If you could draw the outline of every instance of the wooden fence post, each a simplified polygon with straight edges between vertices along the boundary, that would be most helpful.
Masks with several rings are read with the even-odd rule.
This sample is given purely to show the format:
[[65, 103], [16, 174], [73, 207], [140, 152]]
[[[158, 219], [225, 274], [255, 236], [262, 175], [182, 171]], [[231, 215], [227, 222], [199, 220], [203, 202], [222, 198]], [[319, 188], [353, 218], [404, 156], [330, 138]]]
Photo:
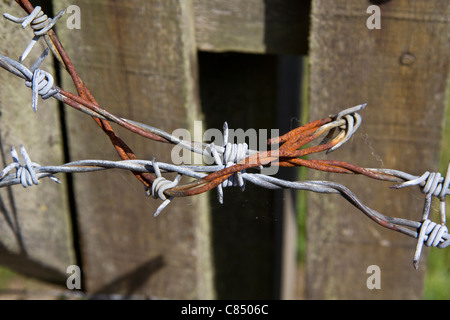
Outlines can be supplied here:
[[[72, 249], [72, 237], [66, 183], [57, 184], [47, 179], [40, 181], [39, 185], [26, 188], [18, 185], [0, 189], [0, 265], [8, 267], [18, 272], [57, 284], [65, 284], [67, 267], [74, 262], [74, 253]], [[0, 168], [12, 163], [10, 151], [14, 145], [23, 163], [19, 145], [24, 145], [32, 161], [44, 165], [61, 164], [64, 158], [61, 133], [60, 129], [58, 104], [52, 99], [44, 101], [39, 99], [38, 110], [35, 114], [31, 108], [31, 91], [22, 80], [2, 69], [0, 69]], [[15, 59], [20, 56], [34, 35], [29, 30], [22, 30], [21, 26], [8, 21], [1, 17], [0, 32], [1, 53]], [[0, 12], [6, 12], [19, 17], [26, 16], [25, 12], [14, 2], [8, 3], [4, 1], [0, 3]], [[38, 43], [24, 62], [25, 65], [31, 66], [45, 48], [42, 43]], [[51, 73], [54, 71], [51, 59], [47, 59], [41, 68]]]
[[[180, 299], [214, 298], [210, 260], [208, 210], [205, 205], [207, 196], [176, 198], [155, 221], [152, 215], [161, 201], [146, 197], [143, 186], [130, 173], [117, 171], [74, 176], [74, 190], [80, 242], [81, 264], [85, 288], [89, 293], [120, 293], [126, 295], [141, 295]], [[192, 129], [193, 120], [199, 117], [197, 78], [197, 65], [192, 6], [191, 1], [182, 0], [160, 1], [79, 1], [55, 1], [55, 12], [71, 5], [78, 5], [81, 15], [81, 28], [70, 30], [62, 25], [58, 30], [61, 39], [81, 76], [100, 104], [115, 114], [153, 125], [170, 132], [178, 128]], [[71, 159], [99, 158], [104, 159], [119, 159], [107, 138], [90, 118], [66, 108], [66, 115]], [[158, 144], [118, 129], [118, 133], [130, 146], [139, 158], [171, 162], [171, 146]], [[69, 86], [70, 80], [64, 76], [63, 81], [65, 87]]]
[[[366, 10], [372, 3], [368, 1], [340, 1], [314, 0], [312, 11], [312, 32], [310, 40], [311, 77], [310, 100], [310, 119], [316, 119], [354, 105], [366, 102], [368, 106], [363, 112], [363, 125], [351, 142], [331, 154], [317, 157], [346, 161], [367, 167], [393, 168], [419, 175], [428, 170], [437, 170], [445, 99], [445, 92], [449, 68], [449, 2], [444, 0], [422, 1], [400, 0], [380, 4], [381, 29], [371, 29], [372, 24], [367, 21], [374, 12]], [[378, 299], [416, 299], [422, 297], [423, 279], [426, 268], [426, 250], [423, 256], [419, 272], [413, 268], [412, 261], [416, 240], [376, 226], [358, 211], [336, 196], [310, 194], [308, 204], [307, 299]], [[360, 177], [328, 175], [312, 172], [310, 178], [337, 181], [349, 187], [369, 206], [387, 215], [420, 220], [424, 197], [417, 189], [399, 191], [389, 190], [389, 184]], [[365, 284], [369, 277], [368, 268], [371, 264], [379, 266], [381, 273], [381, 289], [369, 289]]]

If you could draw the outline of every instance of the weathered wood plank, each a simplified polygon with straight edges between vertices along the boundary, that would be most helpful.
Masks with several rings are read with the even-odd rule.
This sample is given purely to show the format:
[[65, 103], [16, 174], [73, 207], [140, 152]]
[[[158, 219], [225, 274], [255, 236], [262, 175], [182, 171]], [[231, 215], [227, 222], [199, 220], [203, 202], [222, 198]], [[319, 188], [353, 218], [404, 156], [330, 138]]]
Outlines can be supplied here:
[[[362, 126], [352, 141], [339, 150], [321, 158], [337, 159], [368, 167], [394, 168], [419, 175], [428, 170], [437, 170], [445, 99], [445, 92], [449, 68], [449, 21], [450, 5], [448, 1], [437, 0], [424, 2], [407, 0], [398, 0], [381, 5], [381, 29], [369, 30], [366, 26], [368, 3], [359, 1], [313, 1], [312, 20], [312, 33], [310, 38], [311, 66], [311, 119], [317, 119], [346, 107], [365, 102], [369, 105], [362, 113], [364, 121]], [[416, 299], [421, 297], [424, 273], [426, 269], [426, 249], [422, 258], [420, 271], [413, 270], [412, 261], [416, 240], [375, 225], [340, 197], [310, 194], [308, 204], [307, 298], [319, 299], [326, 298], [362, 299], [367, 298], [400, 299]], [[328, 175], [313, 172], [311, 178], [338, 181], [349, 187], [370, 207], [388, 215], [420, 220], [424, 196], [417, 190], [392, 191], [388, 189], [389, 184], [360, 177]], [[367, 269], [371, 265], [378, 265], [381, 269], [381, 290], [370, 290], [366, 287]]]
[[[19, 185], [0, 189], [0, 264], [18, 272], [41, 279], [65, 285], [67, 267], [74, 263], [70, 215], [68, 203], [67, 190], [65, 183], [59, 185], [47, 180], [41, 180], [39, 185], [25, 189]], [[60, 129], [58, 103], [53, 99], [45, 100], [39, 99], [37, 114], [31, 110], [31, 90], [26, 87], [23, 80], [1, 69], [0, 74], [0, 148], [1, 168], [12, 162], [10, 152], [12, 145], [17, 149], [20, 159], [20, 144], [24, 145], [32, 161], [45, 165], [58, 165], [64, 162], [62, 137]], [[32, 32], [28, 27], [25, 31], [18, 25], [7, 21], [2, 17], [0, 25], [0, 38], [1, 54], [17, 60], [33, 36]], [[26, 16], [25, 12], [13, 1], [10, 3], [0, 2], [0, 13], [6, 12], [18, 16]], [[44, 43], [38, 43], [24, 63], [30, 67], [44, 49]], [[41, 67], [54, 75], [54, 70], [51, 59], [47, 59]]]
[[[134, 294], [182, 299], [209, 298], [214, 296], [209, 252], [208, 219], [208, 209], [204, 205], [207, 196], [175, 199], [156, 220], [151, 216], [161, 201], [146, 197], [141, 183], [128, 172], [104, 172], [74, 177], [74, 182], [81, 243], [82, 265], [85, 287], [88, 292]], [[60, 30], [61, 38], [81, 76], [100, 104], [115, 114], [153, 125], [170, 132], [178, 128], [192, 128], [193, 120], [199, 117], [199, 104], [197, 94], [197, 68], [192, 7], [191, 1], [180, 0], [162, 1], [93, 1], [79, 0], [54, 3], [58, 10], [64, 6], [75, 4], [81, 8], [81, 30]], [[110, 142], [90, 118], [67, 109], [67, 121], [69, 128], [70, 151], [72, 159], [94, 158], [119, 159]], [[171, 162], [171, 146], [157, 143], [136, 136], [120, 128], [116, 131], [130, 146], [139, 158]], [[65, 87], [70, 81], [64, 78]]]
[[308, 51], [307, 38], [309, 24], [310, 1], [284, 0], [251, 0], [247, 1], [233, 0], [226, 1], [218, 0], [194, 0], [195, 21], [197, 45], [200, 50], [217, 52], [230, 51], [255, 53], [304, 54]]

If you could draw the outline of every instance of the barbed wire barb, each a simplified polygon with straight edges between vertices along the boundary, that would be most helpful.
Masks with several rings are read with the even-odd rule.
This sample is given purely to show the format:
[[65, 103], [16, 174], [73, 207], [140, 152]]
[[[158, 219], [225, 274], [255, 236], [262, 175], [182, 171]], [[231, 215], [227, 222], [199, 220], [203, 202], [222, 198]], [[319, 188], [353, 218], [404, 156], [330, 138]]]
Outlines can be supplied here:
[[[37, 175], [35, 169], [42, 166], [36, 163], [31, 161], [29, 156], [24, 146], [22, 144], [20, 147], [21, 154], [26, 164], [22, 164], [19, 159], [17, 152], [13, 146], [10, 152], [13, 162], [5, 167], [0, 173], [0, 181], [5, 178], [5, 177], [11, 170], [16, 169], [15, 177], [20, 184], [25, 188], [34, 185], [39, 185], [39, 179]], [[51, 180], [55, 182], [60, 183], [58, 179], [52, 175], [47, 175]]]
[[[28, 16], [20, 18], [4, 13], [5, 18], [16, 23], [21, 23], [23, 28], [30, 25], [35, 35], [17, 62], [9, 57], [0, 55], [0, 67], [25, 80], [25, 84], [32, 90], [31, 108], [37, 112], [39, 95], [44, 99], [52, 97], [75, 109], [92, 116], [107, 134], [113, 132], [108, 122], [115, 123], [135, 133], [152, 140], [176, 145], [193, 152], [212, 157], [214, 165], [178, 165], [150, 160], [140, 160], [123, 141], [115, 137], [111, 141], [123, 161], [93, 160], [78, 160], [58, 166], [42, 166], [31, 161], [24, 147], [20, 148], [24, 163], [20, 161], [15, 148], [11, 148], [12, 163], [6, 166], [0, 173], [0, 188], [20, 183], [24, 188], [39, 184], [39, 179], [47, 177], [59, 183], [54, 173], [84, 173], [102, 170], [117, 169], [131, 171], [144, 184], [146, 195], [163, 201], [154, 212], [155, 218], [166, 208], [175, 197], [193, 196], [217, 188], [219, 202], [223, 203], [223, 188], [233, 186], [245, 191], [246, 181], [266, 189], [280, 189], [287, 188], [327, 194], [339, 194], [374, 222], [384, 227], [417, 239], [413, 262], [414, 268], [418, 268], [423, 245], [444, 248], [450, 245], [450, 237], [446, 225], [445, 198], [450, 192], [450, 162], [445, 179], [439, 172], [427, 172], [419, 176], [392, 169], [365, 168], [339, 160], [305, 159], [305, 156], [322, 152], [327, 155], [347, 143], [362, 124], [362, 116], [358, 113], [367, 107], [367, 102], [343, 110], [336, 114], [305, 124], [282, 135], [268, 140], [267, 144], [273, 148], [269, 151], [250, 150], [246, 143], [235, 143], [229, 139], [228, 123], [224, 123], [222, 145], [184, 141], [158, 128], [135, 121], [119, 117], [100, 107], [77, 74], [73, 65], [51, 29], [64, 13], [64, 9], [52, 19], [47, 17], [38, 5], [34, 8], [27, 2]], [[303, 166], [311, 169], [334, 173], [359, 174], [374, 179], [397, 183], [391, 188], [396, 189], [418, 185], [425, 196], [421, 219], [417, 221], [387, 216], [367, 206], [347, 187], [333, 181], [289, 181], [263, 174], [261, 169], [270, 165], [289, 167]], [[55, 85], [51, 74], [39, 68], [48, 54], [50, 49], [63, 64], [74, 82], [78, 96]], [[50, 38], [53, 45], [46, 48], [29, 70], [22, 63], [42, 35]], [[440, 199], [440, 224], [431, 221], [429, 216], [433, 197]], [[177, 174], [172, 182], [164, 177], [163, 173]], [[194, 178], [191, 182], [179, 184], [183, 176]], [[311, 143], [323, 136], [322, 141], [315, 145]]]
[[19, 62], [23, 62], [31, 51], [32, 49], [39, 40], [41, 36], [45, 35], [56, 23], [65, 13], [65, 9], [61, 11], [52, 19], [45, 15], [40, 6], [36, 6], [32, 12], [28, 16], [24, 17], [17, 17], [10, 15], [12, 14], [4, 13], [3, 15], [6, 19], [15, 23], [21, 24], [23, 29], [30, 25], [35, 35], [19, 58]]
[[47, 47], [30, 69], [26, 68], [23, 64], [3, 55], [0, 55], [0, 66], [1, 66], [10, 72], [24, 79], [27, 87], [31, 88], [32, 92], [32, 99], [31, 106], [34, 112], [37, 112], [38, 96], [45, 100], [58, 94], [59, 90], [54, 87], [54, 83], [53, 76], [49, 73], [38, 68], [48, 54], [48, 49]]
[[[450, 245], [450, 237], [446, 227], [427, 220], [422, 223], [404, 219], [387, 217], [364, 205], [353, 192], [340, 184], [329, 181], [288, 181], [258, 173], [252, 173], [242, 172], [242, 178], [258, 186], [270, 189], [288, 188], [323, 193], [336, 193], [342, 196], [370, 218], [381, 225], [418, 239], [418, 244], [413, 261], [414, 265], [417, 269], [422, 245], [444, 248]], [[194, 166], [176, 165], [153, 161], [139, 160], [117, 161], [95, 160], [81, 160], [65, 164], [61, 166], [42, 166], [31, 163], [38, 179], [45, 177], [56, 178], [51, 174], [59, 172], [72, 173], [90, 172], [112, 168], [143, 172], [155, 172], [157, 177], [151, 189], [147, 191], [147, 195], [151, 195], [155, 198], [160, 198], [163, 202], [154, 213], [155, 218], [164, 210], [174, 197], [166, 194], [179, 183], [183, 174], [198, 179], [206, 177], [208, 172], [216, 172], [223, 169], [224, 165], [204, 166]], [[19, 164], [18, 155], [12, 147], [12, 156], [15, 162], [2, 170], [0, 177], [0, 187], [13, 184], [20, 184], [31, 185], [24, 175], [25, 171], [16, 175], [5, 176], [10, 171], [15, 168], [24, 166]], [[178, 175], [172, 182], [162, 177], [162, 171], [167, 172], [174, 172]], [[418, 230], [418, 232], [400, 227], [405, 226]], [[26, 151], [22, 151], [24, 158], [28, 158]], [[398, 175], [412, 177], [404, 173]], [[13, 176], [13, 181], [8, 179]]]
[[[160, 170], [155, 158], [153, 158], [152, 163], [153, 168], [157, 178], [153, 182], [151, 188], [150, 193], [154, 199], [159, 197], [163, 202], [157, 209], [154, 214], [154, 217], [157, 217], [169, 203], [173, 200], [174, 196], [165, 197], [167, 196], [163, 193], [167, 190], [174, 187], [178, 184], [181, 179], [182, 175], [178, 174], [174, 180], [175, 181], [170, 181], [163, 177]], [[148, 191], [146, 195], [149, 195]]]

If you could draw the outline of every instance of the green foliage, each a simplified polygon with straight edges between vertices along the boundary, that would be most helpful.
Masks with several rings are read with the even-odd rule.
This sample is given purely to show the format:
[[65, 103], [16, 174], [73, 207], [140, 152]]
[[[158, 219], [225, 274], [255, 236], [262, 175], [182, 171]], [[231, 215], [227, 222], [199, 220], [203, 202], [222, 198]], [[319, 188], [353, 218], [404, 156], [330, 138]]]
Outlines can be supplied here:
[[424, 299], [433, 300], [446, 300], [450, 299], [450, 263], [450, 253], [449, 248], [441, 249], [432, 248], [429, 255], [428, 262], [428, 266], [427, 273], [425, 281], [425, 286]]
[[8, 285], [12, 279], [13, 280], [16, 276], [16, 274], [5, 267], [0, 267], [0, 291], [7, 289], [8, 289]]
[[[425, 281], [425, 286], [424, 299], [450, 299], [450, 247], [442, 249], [432, 248], [429, 253], [427, 274]], [[447, 90], [447, 103], [443, 126], [443, 133], [441, 145], [440, 168], [440, 172], [445, 174], [448, 168], [450, 157], [450, 81]], [[447, 214], [450, 211], [449, 205], [447, 202], [446, 210]], [[447, 215], [447, 222], [449, 219], [448, 214]]]

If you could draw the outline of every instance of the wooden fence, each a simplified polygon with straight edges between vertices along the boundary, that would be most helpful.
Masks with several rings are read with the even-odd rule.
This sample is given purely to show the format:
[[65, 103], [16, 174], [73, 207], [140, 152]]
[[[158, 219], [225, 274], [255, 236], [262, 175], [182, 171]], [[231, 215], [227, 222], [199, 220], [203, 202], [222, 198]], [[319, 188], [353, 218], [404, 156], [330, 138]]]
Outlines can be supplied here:
[[[193, 129], [194, 120], [202, 120], [203, 128], [220, 128], [225, 120], [233, 128], [280, 129], [281, 134], [299, 125], [301, 118], [318, 119], [347, 107], [366, 102], [368, 106], [363, 113], [363, 126], [346, 146], [328, 156], [367, 167], [393, 168], [417, 174], [438, 168], [449, 65], [449, 30], [450, 4], [445, 0], [416, 1], [408, 0], [386, 1], [380, 5], [381, 29], [368, 29], [368, 7], [376, 1], [342, 0], [151, 0], [117, 1], [95, 0], [38, 1], [50, 16], [73, 4], [80, 8], [81, 29], [69, 29], [66, 25], [69, 13], [57, 23], [56, 32], [82, 78], [101, 106], [120, 116], [150, 124], [170, 132], [178, 128]], [[320, 194], [307, 194], [307, 248], [305, 273], [297, 273], [297, 191], [274, 192], [250, 186], [245, 191], [225, 189], [225, 204], [218, 205], [214, 192], [187, 198], [176, 198], [157, 220], [151, 216], [161, 201], [146, 197], [142, 186], [129, 172], [109, 171], [61, 177], [63, 185], [44, 180], [38, 187], [24, 189], [18, 186], [0, 189], [0, 264], [20, 273], [65, 287], [68, 265], [79, 265], [82, 271], [82, 290], [91, 294], [115, 294], [176, 299], [290, 299], [297, 298], [328, 299], [364, 298], [377, 299], [421, 298], [426, 267], [415, 271], [411, 264], [415, 240], [390, 232], [374, 224], [339, 197]], [[9, 151], [11, 146], [25, 145], [33, 161], [43, 164], [58, 164], [77, 159], [117, 159], [117, 155], [107, 138], [90, 118], [53, 100], [39, 101], [39, 111], [34, 115], [29, 106], [31, 94], [21, 81], [4, 71], [0, 73], [0, 144], [2, 167], [10, 162]], [[419, 219], [423, 197], [409, 191], [391, 191], [387, 184], [360, 177], [330, 175], [309, 171], [310, 178], [342, 182], [356, 192], [367, 205], [391, 216]], [[31, 32], [3, 20], [0, 24], [1, 54], [17, 58], [31, 38]], [[118, 128], [118, 133], [133, 149], [139, 158], [170, 162], [171, 147], [149, 141]], [[48, 58], [42, 68], [54, 74], [62, 87], [75, 93], [70, 78]], [[369, 290], [366, 285], [369, 265], [380, 265], [382, 275], [381, 290]], [[16, 3], [2, 1], [0, 11], [19, 16], [26, 15]], [[293, 180], [297, 178], [296, 170], [280, 170], [280, 176]], [[45, 47], [41, 42], [27, 59], [33, 62]]]

